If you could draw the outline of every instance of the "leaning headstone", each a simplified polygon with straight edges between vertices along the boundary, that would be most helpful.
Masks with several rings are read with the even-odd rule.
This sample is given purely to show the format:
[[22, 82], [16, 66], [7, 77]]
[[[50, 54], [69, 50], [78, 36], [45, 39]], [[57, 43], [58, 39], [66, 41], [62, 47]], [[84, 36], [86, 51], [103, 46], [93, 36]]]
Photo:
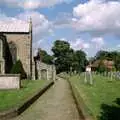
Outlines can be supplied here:
[[72, 67], [70, 67], [70, 77], [72, 74]]
[[93, 85], [92, 73], [91, 72], [91, 67], [88, 67], [87, 65], [86, 69], [84, 82], [87, 83], [88, 83], [92, 85]]
[[111, 76], [110, 74], [110, 79], [112, 82], [113, 78], [113, 74], [114, 76], [113, 71], [110, 72]]

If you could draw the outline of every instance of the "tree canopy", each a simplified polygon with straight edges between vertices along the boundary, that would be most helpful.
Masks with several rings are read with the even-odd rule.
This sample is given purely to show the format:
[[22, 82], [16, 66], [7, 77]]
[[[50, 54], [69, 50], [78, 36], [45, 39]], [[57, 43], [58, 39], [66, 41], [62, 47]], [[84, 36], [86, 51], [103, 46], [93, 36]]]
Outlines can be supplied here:
[[57, 73], [64, 72], [69, 72], [71, 69], [72, 67], [72, 71], [74, 71], [79, 72], [84, 71], [85, 67], [87, 62], [86, 55], [82, 50], [75, 51], [71, 48], [69, 43], [65, 41], [58, 40], [56, 41], [55, 41], [53, 46], [52, 49], [54, 57], [56, 58], [55, 63], [57, 71]]
[[98, 51], [95, 57], [94, 56], [94, 61], [97, 60], [107, 60], [115, 62], [114, 63], [115, 68], [118, 72], [120, 69], [120, 52], [116, 51], [108, 51], [110, 52], [106, 51]]
[[53, 55], [49, 55], [46, 51], [39, 48], [38, 51], [37, 58], [43, 62], [47, 64], [55, 64], [57, 72], [58, 73], [62, 72], [66, 72], [75, 71], [79, 73], [85, 71], [85, 67], [90, 63], [92, 64], [96, 61], [100, 61], [97, 70], [100, 72], [106, 71], [107, 69], [105, 65], [104, 64], [105, 61], [103, 60], [112, 61], [114, 62], [114, 66], [113, 66], [116, 71], [120, 70], [120, 52], [115, 51], [111, 51], [111, 52], [101, 50], [97, 52], [95, 56], [93, 57], [88, 61], [86, 57], [86, 53], [83, 51], [81, 49], [76, 51], [71, 48], [69, 42], [60, 40], [56, 40], [53, 45], [52, 49]]
[[46, 51], [39, 48], [38, 51], [37, 56], [39, 56], [41, 61], [47, 64], [52, 64], [53, 56], [49, 55]]

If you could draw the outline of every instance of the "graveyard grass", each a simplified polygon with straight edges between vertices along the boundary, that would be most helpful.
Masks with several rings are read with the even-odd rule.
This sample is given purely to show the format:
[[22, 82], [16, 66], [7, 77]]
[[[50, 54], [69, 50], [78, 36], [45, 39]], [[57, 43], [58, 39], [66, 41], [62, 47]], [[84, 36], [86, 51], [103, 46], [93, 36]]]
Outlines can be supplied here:
[[[115, 104], [115, 100], [118, 98], [120, 98], [120, 81], [116, 80], [113, 79], [112, 81], [107, 77], [102, 76], [98, 75], [94, 75], [93, 78], [94, 82], [93, 86], [86, 84], [84, 84], [84, 75], [78, 76], [80, 75], [75, 75], [71, 77], [70, 76], [70, 81], [76, 88], [77, 86], [77, 90], [82, 98], [84, 102], [88, 108], [95, 118], [97, 118], [101, 116], [101, 113], [104, 114], [103, 112], [105, 112], [104, 109], [100, 109], [102, 108], [102, 105], [110, 106], [113, 105], [117, 106], [117, 104]], [[109, 112], [107, 110], [105, 114]], [[119, 105], [119, 109], [120, 111], [120, 107]]]
[[32, 96], [45, 85], [47, 81], [39, 80], [34, 81], [30, 80], [23, 80], [21, 81], [22, 87], [21, 89], [9, 90], [0, 90], [0, 111], [8, 110], [12, 108], [16, 107], [22, 104], [23, 104], [24, 101], [28, 99], [28, 98]]

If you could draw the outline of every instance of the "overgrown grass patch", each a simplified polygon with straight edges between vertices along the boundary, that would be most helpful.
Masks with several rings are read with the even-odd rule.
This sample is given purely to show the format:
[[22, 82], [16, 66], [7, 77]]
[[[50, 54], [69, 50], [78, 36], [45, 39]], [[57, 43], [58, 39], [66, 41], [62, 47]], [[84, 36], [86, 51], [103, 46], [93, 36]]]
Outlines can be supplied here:
[[0, 90], [0, 111], [2, 111], [10, 109], [16, 107], [20, 105], [26, 100], [37, 92], [41, 88], [46, 84], [47, 84], [47, 81], [39, 80], [34, 81], [32, 80], [22, 80], [21, 83], [22, 84], [22, 88], [21, 89], [7, 90]]
[[[80, 95], [83, 99], [83, 100], [86, 105], [90, 110], [93, 115], [98, 119], [98, 118], [102, 120], [109, 120], [108, 117], [111, 117], [111, 116], [110, 115], [114, 113], [108, 113], [113, 110], [113, 106], [117, 106], [120, 113], [120, 104], [118, 105], [115, 101], [119, 99], [120, 97], [120, 81], [117, 81], [113, 79], [113, 81], [110, 81], [109, 78], [102, 76], [98, 75], [94, 75], [93, 78], [94, 82], [93, 86], [92, 86], [88, 84], [84, 84], [84, 75], [79, 76], [77, 75], [70, 77], [70, 81], [77, 89]], [[115, 113], [112, 117], [116, 118], [115, 117], [117, 116], [118, 118], [118, 116], [119, 115]], [[103, 105], [109, 106], [108, 108], [104, 108]], [[118, 120], [119, 118], [120, 120], [120, 115], [119, 116]], [[110, 120], [113, 120], [111, 118]]]

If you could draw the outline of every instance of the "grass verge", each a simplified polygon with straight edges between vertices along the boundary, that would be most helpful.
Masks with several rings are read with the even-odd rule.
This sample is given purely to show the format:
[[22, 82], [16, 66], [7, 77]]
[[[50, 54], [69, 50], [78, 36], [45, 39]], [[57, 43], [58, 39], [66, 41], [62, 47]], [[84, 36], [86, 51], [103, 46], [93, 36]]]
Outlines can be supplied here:
[[116, 120], [120, 120], [120, 98], [120, 81], [115, 81], [117, 80], [110, 81], [109, 78], [98, 75], [95, 75], [93, 76], [94, 84], [93, 86], [86, 84], [84, 84], [84, 76], [82, 75], [80, 76], [76, 75], [69, 78], [71, 83], [77, 90], [77, 91], [82, 98], [85, 104], [88, 108], [91, 111], [87, 111], [91, 114], [97, 119], [102, 120], [110, 120], [114, 119]]
[[9, 90], [0, 90], [0, 112], [11, 109], [20, 105], [31, 96], [37, 92], [41, 88], [46, 84], [47, 84], [47, 81], [39, 80], [34, 81], [30, 80], [23, 80], [22, 82], [21, 80], [22, 88], [18, 90], [19, 89]]

